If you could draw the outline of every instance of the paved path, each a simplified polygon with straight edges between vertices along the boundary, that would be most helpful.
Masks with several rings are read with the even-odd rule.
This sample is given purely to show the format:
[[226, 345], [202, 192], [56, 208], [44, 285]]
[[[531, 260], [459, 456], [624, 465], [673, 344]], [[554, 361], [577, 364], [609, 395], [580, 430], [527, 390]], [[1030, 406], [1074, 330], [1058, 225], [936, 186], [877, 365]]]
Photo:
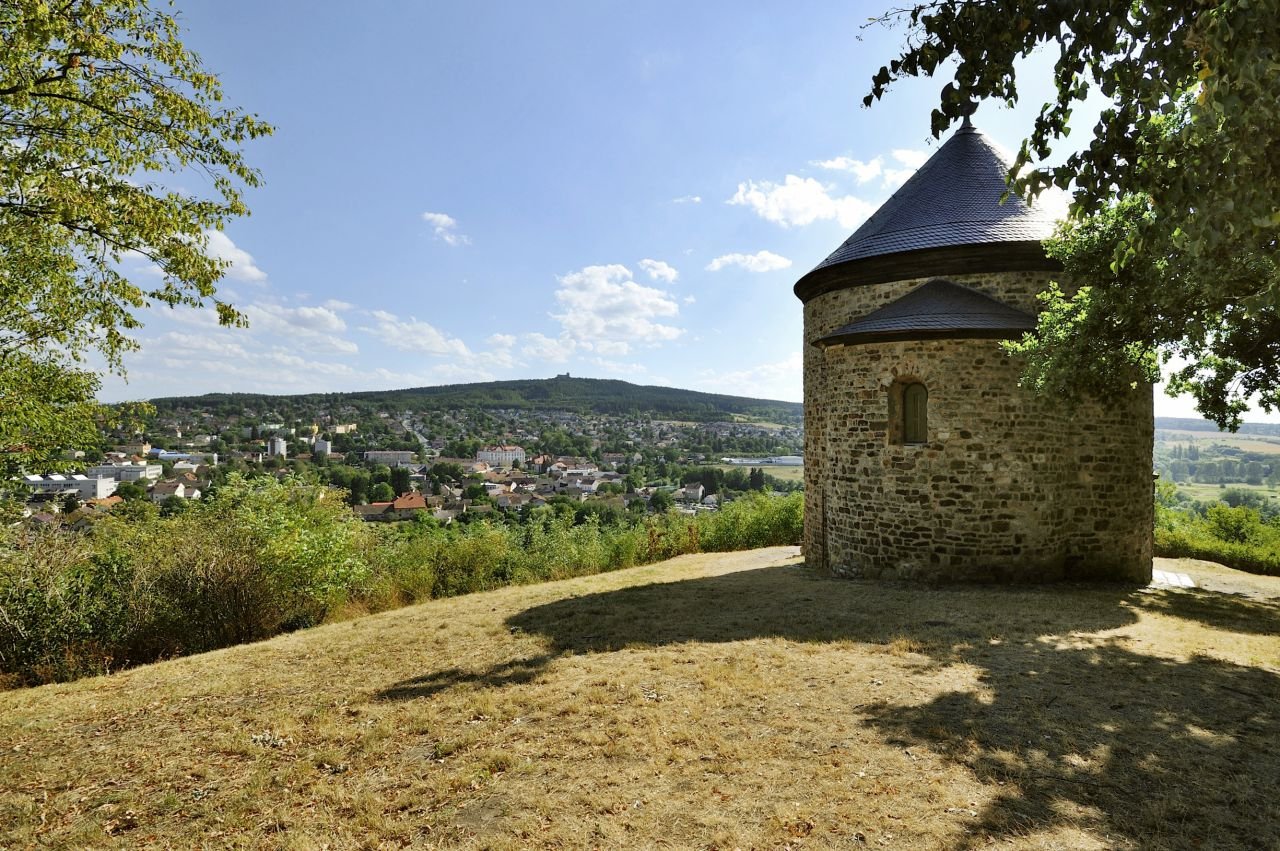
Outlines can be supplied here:
[[1174, 572], [1160, 569], [1154, 569], [1151, 586], [1168, 586], [1175, 587], [1192, 588], [1196, 587], [1196, 583], [1185, 573]]
[[1157, 558], [1154, 563], [1152, 587], [1169, 588], [1198, 588], [1205, 591], [1236, 595], [1256, 600], [1280, 603], [1280, 577], [1264, 576], [1231, 569], [1212, 562], [1194, 559], [1179, 559]]

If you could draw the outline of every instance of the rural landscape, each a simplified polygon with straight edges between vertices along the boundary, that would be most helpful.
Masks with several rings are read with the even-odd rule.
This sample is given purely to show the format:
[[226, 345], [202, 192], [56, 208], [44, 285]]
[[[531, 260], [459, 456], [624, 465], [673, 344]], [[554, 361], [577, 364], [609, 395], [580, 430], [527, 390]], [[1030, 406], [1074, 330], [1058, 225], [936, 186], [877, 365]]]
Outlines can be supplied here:
[[1280, 8], [1274, 0], [1069, 4], [960, 0], [864, 10], [825, 0], [800, 11], [708, 5], [400, 7], [366, 10], [245, 0], [14, 0], [0, 14], [0, 848], [1280, 849], [1280, 102]]

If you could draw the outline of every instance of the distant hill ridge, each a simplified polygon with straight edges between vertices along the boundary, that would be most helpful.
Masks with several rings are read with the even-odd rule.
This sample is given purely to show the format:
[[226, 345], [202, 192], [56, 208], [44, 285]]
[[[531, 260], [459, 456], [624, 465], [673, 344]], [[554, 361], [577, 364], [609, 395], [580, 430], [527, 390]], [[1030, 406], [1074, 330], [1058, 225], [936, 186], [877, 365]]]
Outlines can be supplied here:
[[[1231, 433], [1220, 429], [1215, 422], [1200, 418], [1155, 417], [1155, 429], [1175, 431], [1198, 431], [1228, 434]], [[1241, 424], [1236, 434], [1243, 435], [1253, 435], [1280, 436], [1280, 423], [1246, 423]]]
[[801, 424], [804, 407], [799, 403], [709, 393], [668, 387], [639, 385], [619, 380], [559, 376], [547, 379], [527, 379], [422, 387], [397, 390], [283, 395], [263, 394], [217, 393], [183, 397], [166, 397], [150, 400], [159, 412], [226, 406], [285, 408], [337, 407], [354, 402], [369, 404], [392, 411], [474, 407], [494, 409], [565, 410], [606, 414], [649, 413], [665, 418], [707, 421], [740, 415], [787, 424]]

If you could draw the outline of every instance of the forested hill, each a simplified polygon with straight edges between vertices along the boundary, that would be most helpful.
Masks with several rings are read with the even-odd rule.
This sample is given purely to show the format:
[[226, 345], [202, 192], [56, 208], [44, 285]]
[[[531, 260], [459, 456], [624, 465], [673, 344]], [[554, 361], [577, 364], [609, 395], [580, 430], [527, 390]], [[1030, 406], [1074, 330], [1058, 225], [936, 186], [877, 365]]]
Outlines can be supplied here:
[[319, 409], [334, 410], [347, 406], [392, 411], [419, 411], [455, 408], [500, 408], [560, 410], [606, 414], [650, 414], [659, 418], [704, 421], [727, 419], [735, 415], [785, 424], [799, 424], [802, 420], [802, 404], [707, 393], [667, 387], [637, 385], [617, 380], [558, 377], [549, 379], [528, 379], [364, 392], [288, 395], [241, 394], [237, 393], [152, 399], [158, 413], [203, 410], [231, 414], [249, 408], [274, 411], [284, 416], [309, 414]]

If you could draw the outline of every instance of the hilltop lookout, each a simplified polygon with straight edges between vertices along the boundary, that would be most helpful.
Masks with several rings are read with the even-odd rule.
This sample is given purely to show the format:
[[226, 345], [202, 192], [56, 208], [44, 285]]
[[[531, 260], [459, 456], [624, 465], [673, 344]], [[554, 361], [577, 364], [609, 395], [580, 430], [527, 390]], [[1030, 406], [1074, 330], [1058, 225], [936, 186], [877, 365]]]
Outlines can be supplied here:
[[962, 127], [861, 227], [793, 288], [804, 304], [804, 397], [806, 430], [804, 547], [807, 560], [836, 574], [877, 578], [1030, 582], [1069, 579], [1150, 580], [1152, 560], [1152, 387], [1144, 384], [1115, 403], [1085, 402], [1074, 408], [1019, 387], [1021, 364], [1003, 353], [998, 342], [1035, 328], [1039, 292], [1062, 273], [1040, 244], [1054, 229], [1054, 214], [1014, 196], [1000, 204], [1009, 164], [1004, 154], [966, 119]]

